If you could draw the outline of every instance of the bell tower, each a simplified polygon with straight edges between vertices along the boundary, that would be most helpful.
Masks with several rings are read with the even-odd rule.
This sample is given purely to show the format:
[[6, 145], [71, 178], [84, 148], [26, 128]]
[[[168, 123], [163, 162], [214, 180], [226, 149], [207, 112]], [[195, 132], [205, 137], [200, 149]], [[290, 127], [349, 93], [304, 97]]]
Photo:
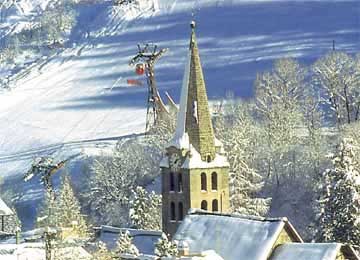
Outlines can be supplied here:
[[215, 138], [212, 125], [205, 84], [195, 32], [195, 22], [191, 22], [191, 34], [188, 55], [186, 63], [182, 86], [179, 111], [177, 117], [177, 123], [175, 135], [166, 149], [166, 154], [160, 163], [162, 178], [162, 221], [163, 231], [172, 236], [176, 232], [177, 228], [190, 208], [196, 208], [216, 212], [227, 212], [229, 208], [229, 164], [226, 157], [223, 152], [222, 144]]

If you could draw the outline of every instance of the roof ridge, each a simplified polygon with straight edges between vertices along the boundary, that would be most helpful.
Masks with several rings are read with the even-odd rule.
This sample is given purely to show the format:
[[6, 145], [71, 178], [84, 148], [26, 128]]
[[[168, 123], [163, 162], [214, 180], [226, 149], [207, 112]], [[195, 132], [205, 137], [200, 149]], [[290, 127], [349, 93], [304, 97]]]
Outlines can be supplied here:
[[250, 215], [235, 213], [227, 213], [211, 212], [199, 209], [190, 208], [188, 214], [191, 215], [205, 215], [224, 216], [236, 218], [240, 218], [243, 219], [260, 221], [267, 222], [278, 222], [276, 221], [283, 222], [288, 222], [288, 218], [286, 217], [265, 217]]

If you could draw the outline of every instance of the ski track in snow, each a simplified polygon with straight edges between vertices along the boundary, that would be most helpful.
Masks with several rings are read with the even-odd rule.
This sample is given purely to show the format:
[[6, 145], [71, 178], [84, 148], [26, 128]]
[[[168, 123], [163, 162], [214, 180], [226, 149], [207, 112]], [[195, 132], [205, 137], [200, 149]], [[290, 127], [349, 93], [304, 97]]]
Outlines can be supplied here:
[[[169, 48], [169, 52], [156, 65], [156, 76], [161, 94], [166, 90], [178, 101], [190, 30], [189, 25], [194, 10], [197, 23], [197, 35], [209, 98], [214, 100], [223, 98], [227, 91], [233, 91], [236, 96], [249, 97], [253, 96], [252, 85], [258, 71], [270, 68], [274, 59], [287, 56], [295, 57], [307, 64], [330, 50], [335, 39], [337, 49], [353, 53], [358, 52], [360, 48], [360, 1], [252, 1], [232, 0], [212, 1], [208, 0], [198, 1], [198, 6], [194, 8], [194, 1], [186, 0], [177, 1], [159, 0], [159, 11], [153, 12], [148, 10], [141, 12], [135, 9], [130, 9], [125, 13], [118, 9], [109, 9], [108, 4], [99, 4], [89, 11], [96, 14], [92, 20], [90, 40], [72, 39], [77, 47], [67, 49], [46, 60], [40, 60], [29, 69], [22, 72], [18, 79], [11, 82], [13, 90], [0, 92], [0, 176], [18, 176], [24, 173], [29, 167], [33, 158], [50, 154], [64, 160], [68, 156], [79, 153], [88, 148], [100, 149], [112, 145], [122, 136], [143, 133], [145, 126], [147, 89], [126, 86], [126, 78], [142, 79], [135, 76], [132, 68], [128, 66], [129, 59], [137, 53], [136, 43], [154, 42], [161, 48]], [[31, 188], [26, 198], [31, 199], [35, 193]]]

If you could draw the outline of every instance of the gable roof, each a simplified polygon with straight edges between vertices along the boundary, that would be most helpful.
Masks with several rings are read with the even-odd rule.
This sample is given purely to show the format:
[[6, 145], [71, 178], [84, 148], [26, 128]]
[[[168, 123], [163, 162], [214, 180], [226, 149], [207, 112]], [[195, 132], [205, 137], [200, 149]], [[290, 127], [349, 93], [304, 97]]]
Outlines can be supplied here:
[[346, 259], [358, 259], [354, 251], [349, 251], [350, 248], [339, 243], [287, 243], [277, 247], [274, 252], [273, 255], [270, 259], [273, 260], [294, 259], [299, 260], [336, 260], [338, 253], [344, 249], [346, 250]]
[[195, 210], [187, 215], [178, 229], [173, 240], [184, 241], [188, 242], [190, 254], [195, 254], [204, 251], [213, 249], [223, 258], [227, 260], [243, 259], [262, 260], [268, 259], [281, 232], [285, 229], [295, 242], [302, 242], [301, 238], [290, 224], [286, 218], [264, 218], [240, 215], [220, 214], [212, 213], [200, 210]]
[[0, 215], [12, 215], [14, 214], [12, 210], [8, 207], [4, 201], [0, 198]]
[[140, 230], [136, 229], [124, 228], [120, 228], [109, 226], [101, 226], [100, 240], [106, 244], [109, 249], [112, 249], [116, 247], [116, 242], [118, 239], [121, 232], [128, 231], [130, 235], [133, 239], [133, 243], [137, 248], [141, 254], [148, 255], [154, 255], [155, 245], [161, 237], [162, 232], [158, 231]]

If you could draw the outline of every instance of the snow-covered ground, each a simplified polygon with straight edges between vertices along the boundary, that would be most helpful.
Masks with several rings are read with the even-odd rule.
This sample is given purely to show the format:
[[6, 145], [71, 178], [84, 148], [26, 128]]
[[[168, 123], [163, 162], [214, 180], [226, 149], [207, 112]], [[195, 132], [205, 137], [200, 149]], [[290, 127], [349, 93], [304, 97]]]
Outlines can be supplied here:
[[[113, 9], [108, 1], [92, 5], [79, 6], [79, 21], [72, 34], [70, 45], [73, 46], [52, 57], [40, 60], [18, 74], [10, 83], [12, 90], [0, 92], [0, 176], [22, 175], [28, 168], [33, 158], [40, 155], [52, 155], [60, 159], [89, 150], [94, 151], [113, 144], [119, 137], [144, 132], [147, 93], [145, 87], [131, 87], [126, 84], [126, 79], [137, 78], [128, 63], [137, 50], [136, 43], [152, 42], [169, 49], [168, 53], [157, 63], [156, 74], [161, 94], [166, 90], [178, 101], [190, 29], [189, 22], [195, 18], [197, 22], [197, 34], [209, 97], [214, 100], [224, 97], [228, 91], [233, 91], [236, 96], [249, 97], [253, 96], [252, 85], [257, 72], [270, 67], [274, 59], [287, 56], [296, 57], [307, 64], [332, 49], [332, 41], [335, 40], [337, 49], [352, 53], [358, 52], [360, 48], [360, 1], [326, 0], [320, 1], [280, 1], [204, 0], [200, 1], [180, 0], [148, 0], [141, 11], [137, 8]], [[29, 189], [29, 200], [35, 192]]]

